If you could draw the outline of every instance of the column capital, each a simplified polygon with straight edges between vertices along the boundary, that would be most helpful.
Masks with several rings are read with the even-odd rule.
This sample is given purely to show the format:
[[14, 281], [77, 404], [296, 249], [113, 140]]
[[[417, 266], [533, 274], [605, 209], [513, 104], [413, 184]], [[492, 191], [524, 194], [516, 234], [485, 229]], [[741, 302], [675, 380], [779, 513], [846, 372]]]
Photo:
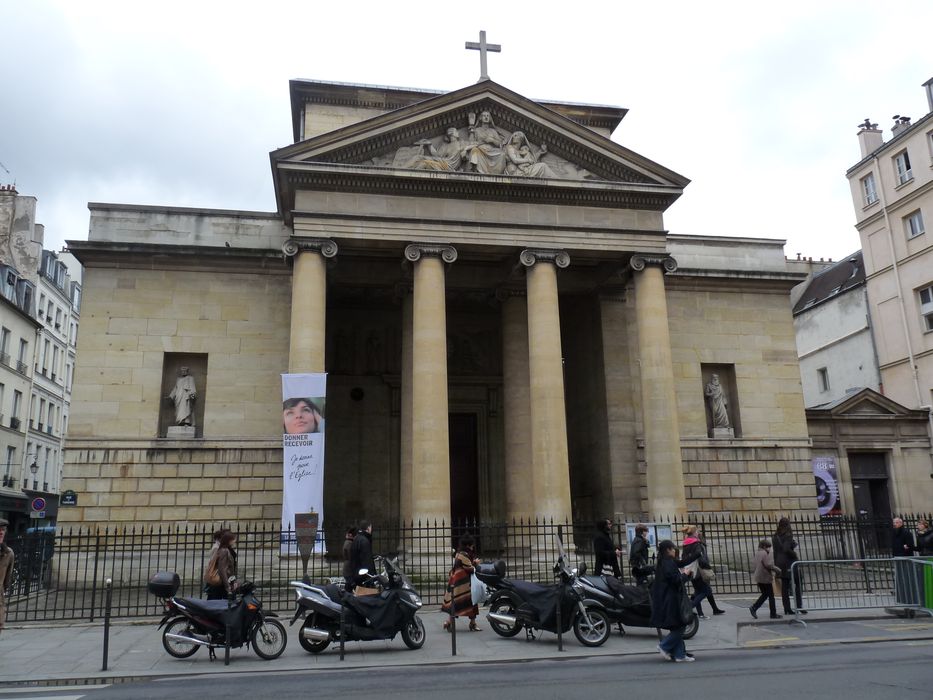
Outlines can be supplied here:
[[636, 254], [631, 257], [629, 264], [631, 269], [638, 272], [642, 271], [649, 265], [657, 265], [662, 266], [665, 272], [671, 273], [677, 270], [678, 266], [677, 262], [673, 257], [668, 255], [646, 254]]
[[570, 263], [570, 256], [565, 250], [545, 249], [529, 248], [522, 251], [519, 257], [521, 264], [526, 267], [530, 267], [539, 262], [552, 262], [559, 268], [567, 268]]
[[282, 246], [283, 253], [288, 257], [293, 257], [302, 251], [309, 251], [318, 252], [323, 258], [332, 258], [337, 255], [338, 249], [336, 242], [330, 239], [320, 238], [289, 238]]
[[416, 243], [407, 245], [404, 251], [404, 255], [405, 259], [411, 262], [416, 262], [423, 257], [440, 257], [445, 263], [452, 263], [456, 261], [458, 254], [456, 249], [451, 245], [439, 243]]

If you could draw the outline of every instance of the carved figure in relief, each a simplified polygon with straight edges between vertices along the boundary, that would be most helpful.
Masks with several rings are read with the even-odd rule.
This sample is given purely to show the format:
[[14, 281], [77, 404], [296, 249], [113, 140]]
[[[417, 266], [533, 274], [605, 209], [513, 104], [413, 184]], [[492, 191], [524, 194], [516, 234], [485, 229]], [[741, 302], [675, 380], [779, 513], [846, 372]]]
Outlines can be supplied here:
[[487, 109], [480, 113], [478, 123], [474, 124], [472, 118], [469, 129], [470, 133], [470, 143], [465, 150], [465, 156], [469, 163], [470, 170], [484, 174], [501, 174], [505, 171], [506, 163], [506, 155], [502, 149], [503, 138], [494, 125], [491, 114]]
[[547, 144], [542, 144], [540, 150], [536, 153], [533, 147], [523, 132], [517, 130], [510, 138], [505, 150], [507, 162], [505, 171], [507, 175], [548, 178], [555, 178], [556, 175], [549, 165], [540, 161], [540, 157], [547, 153]]
[[197, 395], [194, 379], [189, 373], [189, 368], [184, 366], [179, 369], [179, 374], [174, 387], [168, 397], [174, 404], [175, 412], [175, 420], [174, 425], [181, 426], [194, 426], [194, 405]]
[[464, 146], [460, 139], [457, 127], [449, 127], [446, 131], [443, 143], [436, 148], [427, 138], [416, 143], [423, 149], [427, 147], [429, 155], [423, 153], [420, 157], [416, 158], [412, 167], [418, 169], [445, 171], [458, 171], [464, 156]]
[[705, 388], [705, 395], [709, 403], [712, 419], [712, 428], [727, 428], [731, 427], [728, 411], [728, 405], [724, 390], [720, 382], [718, 374], [712, 374], [710, 382], [708, 382]]

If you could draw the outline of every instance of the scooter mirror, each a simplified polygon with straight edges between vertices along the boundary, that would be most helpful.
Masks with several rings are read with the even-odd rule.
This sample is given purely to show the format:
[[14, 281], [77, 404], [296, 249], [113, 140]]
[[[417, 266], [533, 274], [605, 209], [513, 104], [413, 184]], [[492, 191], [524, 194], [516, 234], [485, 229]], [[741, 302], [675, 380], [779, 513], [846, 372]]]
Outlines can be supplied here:
[[358, 570], [358, 575], [363, 576], [368, 574], [370, 571], [366, 568], [362, 568]]

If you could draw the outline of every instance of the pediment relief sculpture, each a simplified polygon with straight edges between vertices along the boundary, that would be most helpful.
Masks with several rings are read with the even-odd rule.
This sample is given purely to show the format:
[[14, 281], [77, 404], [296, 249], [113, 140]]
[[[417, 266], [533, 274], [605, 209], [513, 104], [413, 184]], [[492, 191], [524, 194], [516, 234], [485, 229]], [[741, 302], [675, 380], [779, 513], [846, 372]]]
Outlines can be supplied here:
[[468, 125], [463, 127], [449, 126], [443, 136], [421, 139], [411, 146], [404, 146], [385, 156], [372, 159], [371, 164], [419, 170], [473, 173], [514, 177], [553, 178], [578, 180], [598, 178], [588, 171], [550, 152], [546, 144], [534, 145], [522, 131], [509, 132], [496, 126], [489, 111], [483, 110], [478, 116], [472, 112], [468, 114]]

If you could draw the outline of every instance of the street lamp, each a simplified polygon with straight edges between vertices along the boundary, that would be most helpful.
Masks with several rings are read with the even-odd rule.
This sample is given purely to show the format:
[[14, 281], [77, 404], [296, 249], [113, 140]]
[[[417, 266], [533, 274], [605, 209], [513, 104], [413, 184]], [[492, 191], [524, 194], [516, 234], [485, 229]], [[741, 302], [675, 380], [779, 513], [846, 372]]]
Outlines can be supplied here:
[[37, 487], [37, 483], [36, 476], [38, 472], [39, 468], [37, 462], [37, 455], [33, 455], [33, 460], [29, 467], [29, 469], [33, 476], [33, 489], [35, 490]]

